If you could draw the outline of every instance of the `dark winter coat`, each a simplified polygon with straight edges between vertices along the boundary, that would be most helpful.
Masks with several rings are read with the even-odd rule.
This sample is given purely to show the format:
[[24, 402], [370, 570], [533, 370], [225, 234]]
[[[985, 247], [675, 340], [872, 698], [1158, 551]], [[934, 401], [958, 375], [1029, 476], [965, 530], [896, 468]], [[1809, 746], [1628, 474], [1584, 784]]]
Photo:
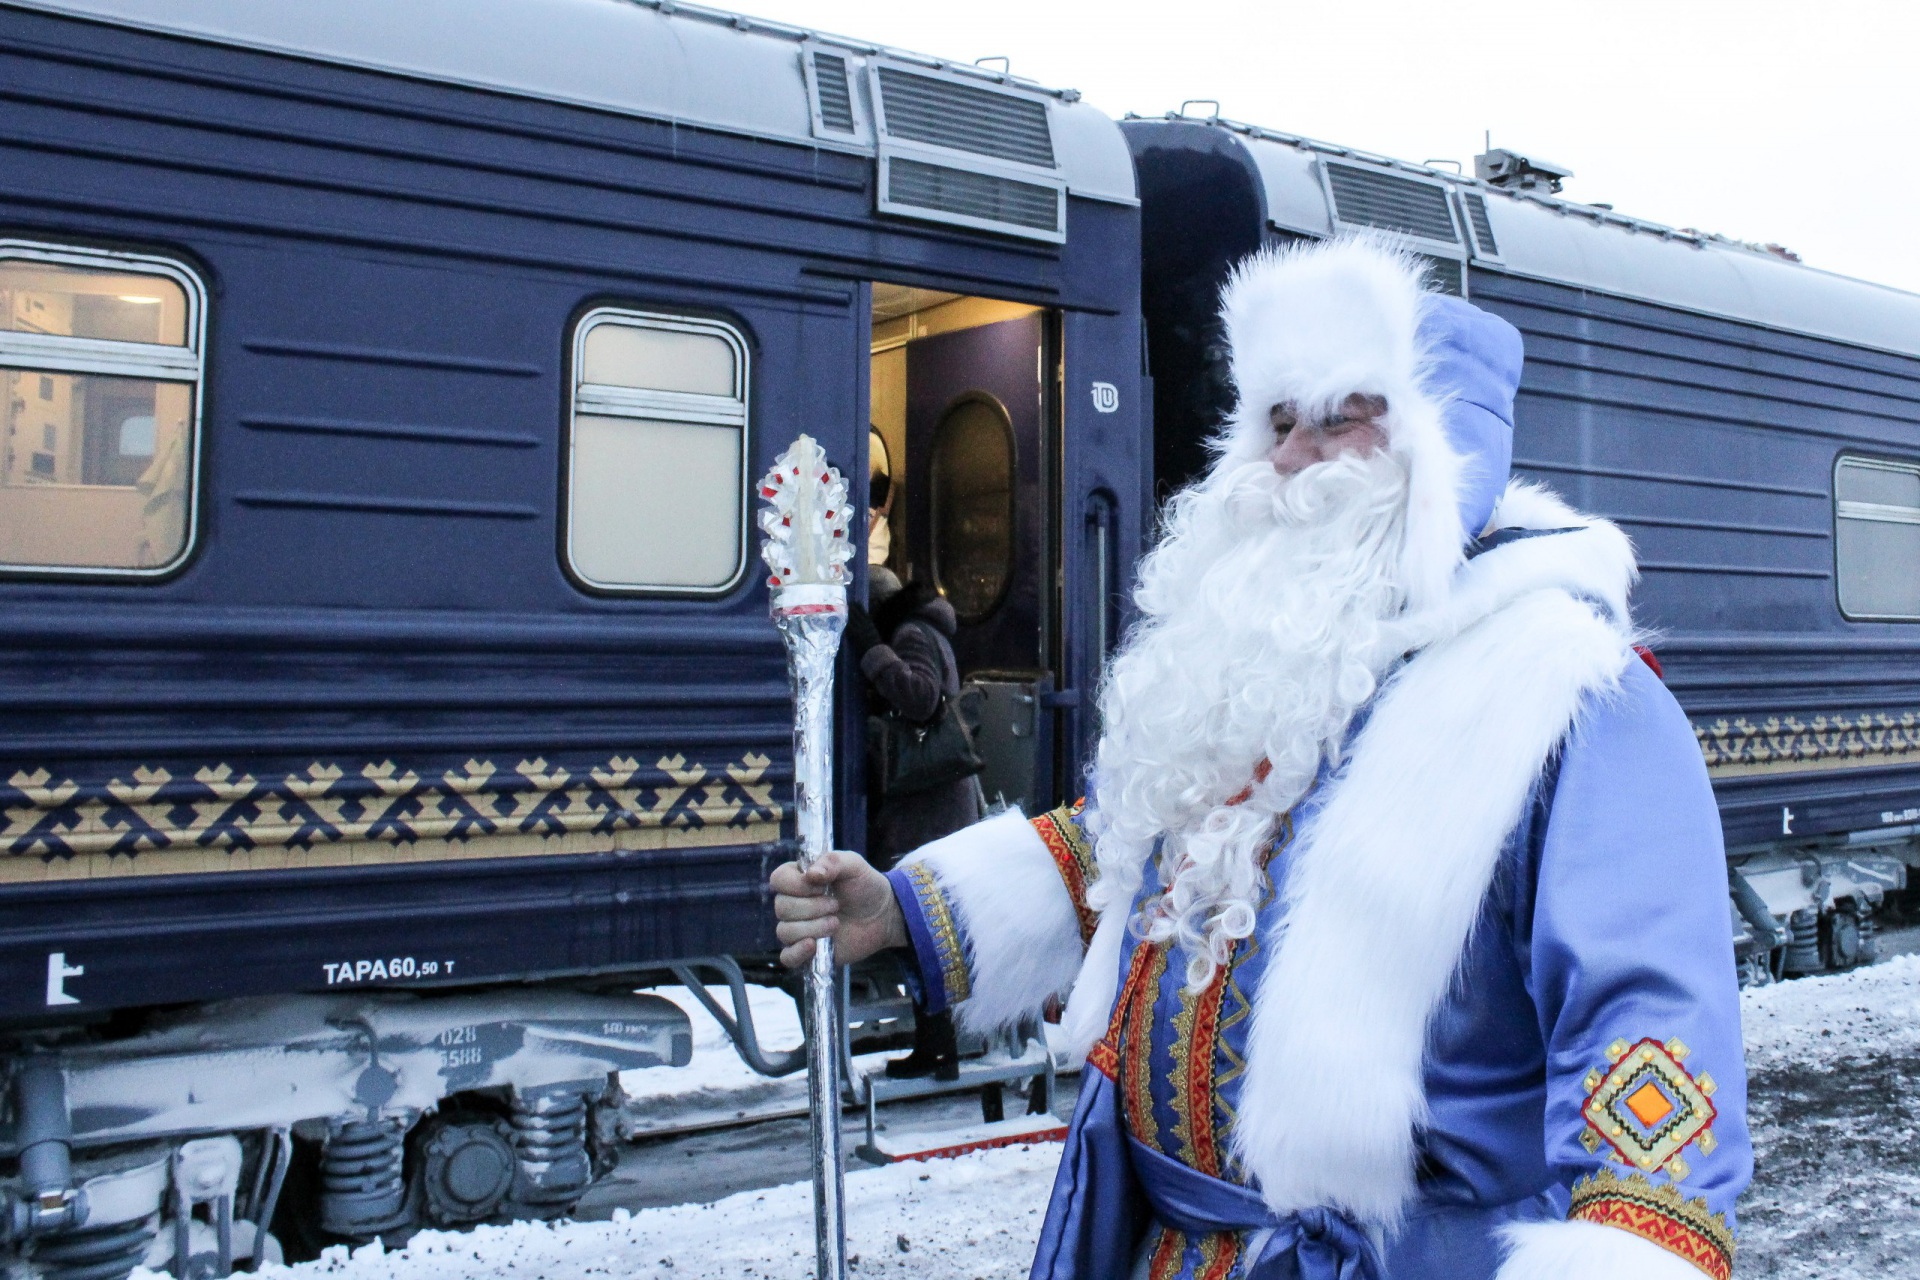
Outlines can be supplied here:
[[[950, 603], [912, 584], [904, 591], [874, 618], [886, 643], [871, 648], [861, 660], [860, 667], [876, 700], [913, 723], [931, 720], [943, 695], [951, 701], [960, 693], [959, 672], [950, 642], [958, 623]], [[878, 867], [886, 868], [904, 854], [974, 822], [981, 816], [976, 779], [970, 778], [889, 801], [877, 801], [869, 822], [869, 854]]]

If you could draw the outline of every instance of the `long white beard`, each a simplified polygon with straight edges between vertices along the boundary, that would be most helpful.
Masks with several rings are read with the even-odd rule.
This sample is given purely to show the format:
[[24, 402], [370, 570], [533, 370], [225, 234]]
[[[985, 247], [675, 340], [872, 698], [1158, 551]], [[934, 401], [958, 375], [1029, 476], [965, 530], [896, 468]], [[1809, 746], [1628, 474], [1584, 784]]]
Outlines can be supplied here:
[[[1223, 464], [1171, 502], [1160, 544], [1143, 560], [1136, 599], [1142, 615], [1112, 663], [1100, 695], [1103, 730], [1095, 772], [1094, 832], [1100, 873], [1090, 898], [1096, 908], [1124, 909], [1140, 885], [1144, 863], [1162, 837], [1160, 868], [1166, 891], [1145, 906], [1133, 927], [1151, 940], [1176, 939], [1188, 957], [1187, 983], [1204, 988], [1237, 940], [1252, 934], [1264, 885], [1263, 860], [1281, 819], [1305, 793], [1325, 761], [1336, 761], [1349, 723], [1395, 656], [1384, 624], [1404, 609], [1405, 590], [1396, 580], [1408, 485], [1403, 465], [1384, 451], [1365, 458], [1343, 457], [1283, 479], [1266, 461]], [[1263, 758], [1272, 767], [1262, 783], [1254, 779]]]

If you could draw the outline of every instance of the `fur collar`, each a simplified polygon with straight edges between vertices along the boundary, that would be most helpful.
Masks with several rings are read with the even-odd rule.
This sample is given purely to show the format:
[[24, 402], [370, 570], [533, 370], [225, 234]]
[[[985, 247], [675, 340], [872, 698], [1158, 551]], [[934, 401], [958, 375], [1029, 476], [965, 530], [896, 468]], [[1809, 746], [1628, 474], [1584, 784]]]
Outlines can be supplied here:
[[[1614, 688], [1631, 654], [1626, 594], [1635, 574], [1630, 543], [1612, 524], [1579, 515], [1546, 491], [1515, 482], [1500, 503], [1496, 528], [1571, 530], [1501, 545], [1459, 568], [1447, 598], [1407, 621], [1407, 636], [1421, 651], [1385, 685], [1317, 814], [1304, 824], [1288, 866], [1283, 919], [1269, 943], [1275, 954], [1256, 995], [1235, 1142], [1238, 1153], [1277, 1213], [1331, 1204], [1374, 1226], [1395, 1223], [1414, 1191], [1415, 1135], [1425, 1119], [1424, 1054], [1428, 1024], [1449, 986], [1507, 836], [1518, 822], [1537, 778], [1587, 700]], [[1100, 1033], [1115, 997], [1127, 912], [1116, 907], [1101, 918], [1069, 1005], [1066, 1026], [1083, 1049]]]

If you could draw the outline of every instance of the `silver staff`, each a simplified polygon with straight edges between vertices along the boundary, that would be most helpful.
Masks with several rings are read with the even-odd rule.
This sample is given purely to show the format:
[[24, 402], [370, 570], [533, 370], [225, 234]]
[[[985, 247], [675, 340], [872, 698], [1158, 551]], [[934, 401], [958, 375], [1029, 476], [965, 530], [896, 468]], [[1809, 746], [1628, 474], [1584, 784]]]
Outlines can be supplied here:
[[[770, 569], [772, 617], [785, 642], [795, 711], [793, 750], [800, 865], [804, 868], [832, 848], [832, 701], [835, 659], [847, 614], [848, 561], [853, 553], [845, 482], [811, 437], [802, 434], [760, 483], [762, 555]], [[817, 945], [805, 979], [808, 1063], [818, 1280], [844, 1280], [846, 1274], [841, 1147], [840, 1044], [845, 1031], [837, 1005], [833, 944], [824, 938]]]

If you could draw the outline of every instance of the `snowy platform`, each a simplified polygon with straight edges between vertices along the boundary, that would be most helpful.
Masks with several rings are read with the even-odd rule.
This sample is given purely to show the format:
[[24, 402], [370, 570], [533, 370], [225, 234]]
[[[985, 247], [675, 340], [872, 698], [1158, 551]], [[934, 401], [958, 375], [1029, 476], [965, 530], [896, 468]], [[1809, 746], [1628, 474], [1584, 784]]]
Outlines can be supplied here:
[[[1741, 1279], [1895, 1280], [1920, 1273], [1920, 1168], [1913, 1155], [1920, 1138], [1920, 957], [1904, 956], [1853, 974], [1801, 980], [1748, 992], [1743, 999], [1759, 1167], [1754, 1186], [1742, 1203]], [[611, 1221], [483, 1227], [469, 1233], [422, 1232], [402, 1251], [335, 1249], [319, 1261], [264, 1271], [298, 1273], [287, 1280], [493, 1280], [618, 1278], [622, 1280], [796, 1280], [812, 1271], [810, 1188], [796, 1182], [733, 1194], [709, 1203], [615, 1212]], [[938, 1280], [1025, 1276], [1061, 1148], [1054, 1142], [1029, 1141], [949, 1158], [872, 1167], [853, 1162], [846, 1177], [852, 1274]], [[735, 1062], [732, 1069], [717, 1054], [690, 1088], [673, 1072], [629, 1072], [626, 1087], [663, 1115], [723, 1114], [767, 1105], [765, 1094], [741, 1106], [742, 1090], [726, 1083], [736, 1067], [741, 1088], [765, 1083]], [[797, 1025], [787, 1038], [769, 1029], [770, 1044], [794, 1043]], [[789, 1136], [793, 1125], [762, 1127]]]

